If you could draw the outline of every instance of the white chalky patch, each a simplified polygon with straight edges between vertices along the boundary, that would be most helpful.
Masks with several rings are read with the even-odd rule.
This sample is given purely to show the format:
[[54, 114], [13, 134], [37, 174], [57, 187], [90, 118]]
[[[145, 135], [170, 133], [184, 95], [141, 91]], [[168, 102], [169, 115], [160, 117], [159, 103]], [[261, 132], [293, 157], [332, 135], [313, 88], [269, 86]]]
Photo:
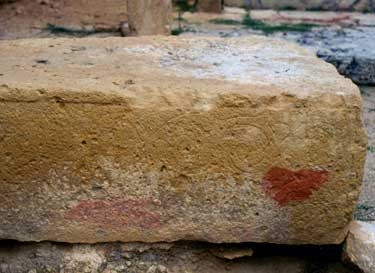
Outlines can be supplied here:
[[375, 241], [375, 222], [359, 222], [361, 227], [361, 230], [367, 234]]
[[127, 53], [138, 55], [155, 55], [159, 61], [155, 64], [168, 71], [183, 76], [191, 76], [200, 79], [213, 79], [222, 78], [223, 80], [234, 81], [242, 83], [281, 83], [288, 82], [296, 78], [303, 76], [308, 78], [309, 74], [306, 70], [306, 65], [303, 61], [305, 57], [297, 52], [292, 52], [289, 50], [284, 50], [279, 47], [276, 51], [274, 47], [256, 43], [241, 44], [240, 46], [223, 41], [218, 41], [212, 42], [205, 40], [192, 43], [189, 40], [186, 47], [175, 47], [170, 45], [166, 45], [161, 47], [155, 47], [151, 45], [139, 46], [124, 48]]

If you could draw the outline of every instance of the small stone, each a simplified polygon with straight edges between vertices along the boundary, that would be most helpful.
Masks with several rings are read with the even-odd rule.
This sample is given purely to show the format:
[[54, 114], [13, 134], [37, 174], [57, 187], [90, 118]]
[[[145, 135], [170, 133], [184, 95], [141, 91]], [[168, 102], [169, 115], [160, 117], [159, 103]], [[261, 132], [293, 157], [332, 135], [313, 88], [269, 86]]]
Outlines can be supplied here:
[[152, 265], [152, 266], [148, 268], [147, 273], [157, 273], [157, 266], [156, 265]]
[[346, 242], [343, 255], [345, 259], [355, 264], [366, 273], [375, 273], [375, 221], [369, 222], [354, 221], [350, 224], [349, 233]]
[[125, 83], [125, 85], [132, 85], [136, 83], [134, 81], [130, 79], [131, 80], [126, 80]]
[[58, 9], [60, 6], [61, 5], [57, 2], [52, 2], [50, 5], [50, 7], [54, 9]]
[[118, 266], [114, 269], [118, 272], [122, 272], [121, 271], [125, 270], [126, 267], [124, 265], [120, 265]]
[[0, 272], [7, 272], [8, 269], [8, 265], [3, 263], [1, 263], [0, 266]]
[[22, 7], [18, 6], [16, 7], [15, 8], [15, 14], [18, 15], [23, 14], [24, 10]]
[[219, 258], [221, 258], [231, 260], [244, 257], [251, 257], [253, 254], [253, 250], [250, 248], [249, 248], [245, 247], [247, 248], [228, 249], [221, 248], [217, 249], [211, 249], [211, 253], [215, 256]]
[[127, 22], [121, 22], [120, 24], [120, 28], [122, 36], [126, 37], [130, 35], [129, 27], [129, 23]]
[[89, 267], [88, 265], [84, 267], [82, 271], [85, 273], [89, 273], [92, 272], [92, 268], [91, 270], [90, 265]]
[[158, 265], [158, 269], [160, 273], [164, 273], [168, 272], [168, 269], [163, 265]]
[[128, 259], [130, 259], [132, 256], [132, 254], [128, 252], [125, 252], [121, 254], [122, 257]]

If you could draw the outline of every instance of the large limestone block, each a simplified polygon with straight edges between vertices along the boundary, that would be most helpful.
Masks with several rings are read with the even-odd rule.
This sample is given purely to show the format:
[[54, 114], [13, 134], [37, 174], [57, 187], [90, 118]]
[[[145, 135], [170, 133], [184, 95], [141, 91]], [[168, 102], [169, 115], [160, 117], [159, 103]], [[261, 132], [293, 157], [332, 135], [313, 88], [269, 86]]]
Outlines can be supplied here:
[[375, 272], [375, 222], [369, 222], [353, 221], [350, 226], [349, 233], [346, 242], [345, 246], [344, 257], [355, 264], [360, 268], [366, 273], [371, 273]]
[[169, 35], [171, 31], [172, 17], [172, 4], [171, 0], [127, 0], [128, 18], [128, 22], [130, 35], [134, 36], [155, 35]]
[[144, 241], [204, 240], [214, 242], [266, 242], [292, 244], [325, 244], [342, 242], [347, 233], [347, 226], [353, 214], [361, 183], [366, 144], [361, 118], [361, 100], [357, 86], [338, 74], [333, 66], [318, 59], [311, 52], [286, 42], [255, 36], [247, 38], [187, 38], [161, 37], [90, 39], [54, 39], [2, 41], [0, 47], [0, 227], [0, 239], [64, 241], [69, 242]]

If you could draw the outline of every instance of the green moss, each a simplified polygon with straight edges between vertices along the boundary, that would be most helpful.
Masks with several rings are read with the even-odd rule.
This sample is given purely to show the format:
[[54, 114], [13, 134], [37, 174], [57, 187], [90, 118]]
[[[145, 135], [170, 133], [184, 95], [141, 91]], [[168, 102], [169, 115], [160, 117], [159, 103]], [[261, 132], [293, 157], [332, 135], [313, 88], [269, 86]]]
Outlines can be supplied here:
[[320, 26], [315, 24], [302, 23], [296, 24], [283, 24], [271, 25], [259, 20], [252, 19], [249, 13], [248, 13], [243, 17], [242, 21], [234, 20], [232, 19], [216, 18], [209, 21], [211, 23], [217, 24], [232, 25], [241, 25], [246, 28], [250, 28], [254, 30], [259, 30], [266, 34], [271, 34], [277, 32], [305, 32], [310, 31], [313, 27]]
[[238, 20], [228, 19], [220, 18], [217, 18], [209, 20], [209, 22], [215, 24], [232, 25], [242, 25], [242, 22]]
[[369, 152], [374, 153], [375, 153], [375, 146], [368, 146], [367, 149]]
[[316, 12], [319, 12], [323, 10], [321, 8], [317, 6], [318, 7], [308, 7], [307, 6], [306, 11]]
[[189, 4], [187, 0], [176, 0], [175, 3], [179, 10], [179, 11], [184, 12], [196, 12], [197, 10], [197, 1], [196, 1], [191, 5]]
[[196, 32], [196, 30], [188, 27], [181, 27], [183, 28], [178, 28], [172, 29], [171, 34], [172, 35], [177, 36], [185, 32], [189, 32], [194, 33]]
[[178, 18], [174, 18], [175, 21], [180, 22], [189, 23], [187, 22], [189, 21], [184, 18], [180, 16], [176, 17]]
[[176, 28], [171, 30], [171, 35], [177, 36], [184, 32], [182, 28]]
[[255, 20], [251, 18], [250, 14], [246, 14], [243, 19], [241, 24], [250, 29], [259, 30], [266, 34], [271, 34], [277, 32], [305, 32], [309, 31], [314, 27], [318, 26], [319, 25], [313, 24], [302, 23], [298, 24], [284, 24], [272, 25], [262, 22], [264, 21], [259, 20]]
[[364, 210], [368, 210], [371, 208], [365, 205], [360, 204], [357, 206], [357, 210], [360, 209]]
[[42, 30], [47, 31], [54, 34], [61, 34], [73, 36], [87, 36], [99, 33], [112, 33], [119, 32], [118, 28], [98, 29], [76, 29], [52, 24], [48, 23]]
[[363, 87], [359, 86], [360, 94], [363, 96], [369, 96], [370, 95]]
[[294, 11], [298, 9], [294, 6], [286, 6], [278, 9], [279, 10], [290, 11]]

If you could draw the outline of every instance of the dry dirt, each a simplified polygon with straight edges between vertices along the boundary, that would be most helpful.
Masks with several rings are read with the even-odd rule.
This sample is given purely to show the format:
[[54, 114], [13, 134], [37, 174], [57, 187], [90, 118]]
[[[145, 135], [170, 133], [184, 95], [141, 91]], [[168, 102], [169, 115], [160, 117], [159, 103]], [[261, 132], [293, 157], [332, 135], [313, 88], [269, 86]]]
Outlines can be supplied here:
[[[0, 39], [37, 38], [67, 36], [75, 35], [77, 36], [89, 34], [100, 36], [120, 36], [119, 27], [121, 22], [127, 21], [127, 14], [125, 0], [19, 0], [16, 2], [0, 5]], [[52, 27], [48, 28], [48, 24], [66, 28], [68, 31], [61, 31], [57, 28]]]
[[[325, 247], [289, 247], [274, 245], [243, 244], [239, 245], [215, 245], [204, 243], [181, 242], [173, 244], [122, 244], [118, 243], [89, 245], [74, 245], [51, 243], [27, 244], [19, 244], [15, 242], [7, 242], [0, 246], [0, 273], [67, 273], [76, 272], [99, 273], [360, 273], [361, 271], [350, 265], [340, 262], [341, 251], [340, 247], [329, 246]], [[224, 249], [228, 252], [236, 252], [254, 249], [254, 257], [244, 257], [233, 260], [225, 259], [216, 254]]]

